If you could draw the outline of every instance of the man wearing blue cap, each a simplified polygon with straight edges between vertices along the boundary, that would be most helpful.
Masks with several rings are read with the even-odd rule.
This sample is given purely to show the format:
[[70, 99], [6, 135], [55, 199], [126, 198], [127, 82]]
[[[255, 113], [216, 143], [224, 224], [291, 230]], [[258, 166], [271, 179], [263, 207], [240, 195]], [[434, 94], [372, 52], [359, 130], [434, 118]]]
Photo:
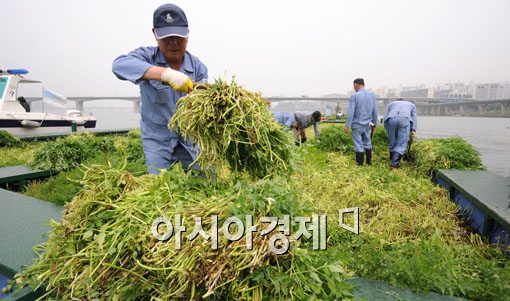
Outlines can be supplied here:
[[114, 60], [112, 68], [114, 74], [121, 80], [128, 80], [140, 86], [141, 110], [141, 119], [140, 123], [146, 163], [149, 173], [158, 174], [161, 169], [166, 169], [177, 161], [181, 161], [184, 167], [198, 168], [197, 165], [190, 166], [197, 154], [197, 146], [191, 141], [186, 141], [177, 133], [168, 129], [167, 125], [176, 110], [176, 101], [193, 89], [193, 83], [207, 82], [208, 76], [207, 68], [201, 61], [186, 50], [189, 30], [186, 16], [182, 9], [172, 4], [164, 4], [155, 10], [153, 18], [153, 33], [157, 41], [158, 47], [141, 47], [132, 51], [126, 55], [122, 55]]
[[377, 112], [376, 99], [374, 94], [364, 89], [364, 81], [361, 77], [354, 80], [353, 85], [355, 92], [350, 99], [348, 114], [344, 129], [347, 134], [350, 127], [352, 130], [352, 137], [357, 163], [359, 166], [363, 165], [365, 154], [366, 156], [366, 164], [371, 166], [372, 154], [371, 133], [373, 129], [375, 129], [377, 122]]

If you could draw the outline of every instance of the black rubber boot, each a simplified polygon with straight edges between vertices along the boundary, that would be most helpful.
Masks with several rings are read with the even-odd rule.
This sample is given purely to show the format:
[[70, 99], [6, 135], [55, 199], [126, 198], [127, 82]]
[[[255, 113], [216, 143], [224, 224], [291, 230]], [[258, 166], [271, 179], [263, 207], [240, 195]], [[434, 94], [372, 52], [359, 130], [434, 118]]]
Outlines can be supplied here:
[[389, 154], [389, 158], [390, 162], [392, 162], [393, 154], [395, 152], [391, 152], [390, 150]]
[[358, 165], [358, 166], [362, 166], [363, 165], [364, 157], [364, 152], [356, 152], [356, 161]]
[[393, 152], [393, 154], [391, 160], [391, 167], [394, 168], [400, 168], [400, 163], [402, 156], [401, 154], [397, 152]]
[[371, 165], [372, 159], [372, 149], [365, 149], [366, 163], [367, 165]]

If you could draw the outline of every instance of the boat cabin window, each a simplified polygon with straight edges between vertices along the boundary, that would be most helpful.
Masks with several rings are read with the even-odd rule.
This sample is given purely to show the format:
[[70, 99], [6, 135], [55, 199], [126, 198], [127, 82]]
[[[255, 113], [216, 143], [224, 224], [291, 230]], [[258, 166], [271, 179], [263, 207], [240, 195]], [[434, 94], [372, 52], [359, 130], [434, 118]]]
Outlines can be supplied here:
[[6, 77], [0, 77], [0, 100], [3, 99], [3, 95], [5, 91], [7, 84], [8, 78]]
[[68, 110], [66, 115], [69, 117], [81, 117], [83, 116], [81, 112], [82, 111], [74, 110]]
[[26, 112], [30, 112], [30, 105], [26, 100], [24, 97], [18, 97], [18, 101], [25, 110]]

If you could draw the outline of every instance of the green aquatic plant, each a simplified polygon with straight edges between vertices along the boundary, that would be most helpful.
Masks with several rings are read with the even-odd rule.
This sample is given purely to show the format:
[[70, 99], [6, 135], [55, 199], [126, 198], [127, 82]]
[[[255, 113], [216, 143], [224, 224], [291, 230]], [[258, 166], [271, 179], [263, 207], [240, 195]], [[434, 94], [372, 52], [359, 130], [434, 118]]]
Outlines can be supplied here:
[[[353, 159], [336, 152], [324, 152], [312, 145], [299, 148], [305, 165], [292, 176], [292, 182], [300, 191], [301, 199], [314, 207], [314, 211], [328, 213], [328, 249], [324, 256], [336, 256], [358, 276], [387, 281], [396, 286], [407, 287], [417, 291], [429, 291], [478, 300], [507, 300], [510, 295], [510, 261], [504, 256], [502, 251], [487, 244], [478, 235], [472, 234], [462, 226], [462, 221], [457, 215], [458, 207], [449, 200], [448, 192], [434, 184], [429, 177], [419, 170], [417, 165], [404, 164], [400, 170], [390, 170], [385, 160], [375, 160], [372, 166], [357, 167]], [[360, 235], [355, 235], [339, 227], [339, 208], [359, 207]], [[353, 225], [353, 218], [349, 215], [346, 224]]]
[[[449, 198], [447, 192], [430, 181], [429, 172], [437, 167], [478, 168], [479, 156], [465, 141], [454, 139], [435, 139], [427, 145], [426, 140], [417, 143], [415, 164], [404, 162], [400, 170], [389, 170], [387, 162], [387, 145], [385, 132], [379, 127], [373, 135], [374, 157], [373, 166], [356, 167], [350, 137], [343, 133], [341, 125], [322, 126], [323, 137], [320, 143], [307, 142], [297, 150], [301, 167], [295, 170], [289, 179], [274, 178], [254, 181], [244, 177], [232, 177], [213, 183], [204, 178], [190, 176], [177, 166], [159, 176], [134, 174], [137, 165], [127, 161], [119, 152], [109, 152], [106, 157], [87, 160], [76, 175], [68, 174], [69, 179], [78, 179], [79, 191], [74, 201], [67, 205], [63, 223], [54, 225], [47, 243], [37, 248], [40, 255], [37, 262], [19, 275], [18, 282], [35, 287], [39, 285], [49, 292], [47, 299], [68, 299], [71, 288], [77, 299], [143, 300], [147, 295], [189, 299], [204, 297], [214, 300], [231, 299], [274, 300], [333, 299], [351, 298], [351, 287], [342, 280], [353, 274], [359, 276], [387, 281], [394, 285], [420, 291], [430, 291], [477, 300], [507, 300], [510, 295], [510, 262], [499, 249], [491, 247], [477, 235], [470, 234], [457, 215], [458, 208]], [[254, 253], [246, 252], [241, 245], [223, 240], [219, 244], [226, 247], [214, 252], [210, 251], [210, 243], [199, 239], [177, 253], [171, 242], [164, 246], [150, 238], [150, 218], [164, 214], [169, 216], [184, 211], [188, 217], [218, 213], [222, 222], [228, 215], [242, 215], [248, 212], [256, 216], [289, 214], [309, 216], [310, 212], [328, 214], [328, 250], [312, 252], [307, 242], [291, 246], [291, 252], [282, 257], [268, 254], [263, 241], [254, 240]], [[355, 235], [338, 226], [338, 209], [358, 206], [360, 214], [360, 235]], [[54, 189], [70, 190], [64, 183], [65, 177], [55, 177]], [[124, 137], [117, 147], [125, 149], [128, 141]], [[349, 214], [346, 223], [352, 225], [353, 219]], [[188, 219], [185, 226], [193, 227]], [[49, 189], [46, 197], [52, 198]], [[74, 197], [70, 192], [65, 198]], [[209, 224], [204, 223], [206, 232]]]
[[[31, 197], [62, 205], [68, 203], [76, 196], [83, 187], [81, 181], [88, 166], [103, 165], [111, 164], [115, 165], [122, 161], [124, 155], [121, 150], [113, 152], [109, 152], [107, 156], [94, 157], [87, 160], [77, 167], [64, 171], [59, 172], [58, 174], [44, 181], [36, 181], [28, 183], [23, 193]], [[135, 175], [141, 175], [146, 173], [146, 167], [144, 163], [129, 161], [125, 170]], [[117, 137], [116, 140], [122, 140], [119, 146], [122, 150], [125, 143], [130, 143], [124, 139]]]
[[36, 150], [41, 146], [43, 142], [29, 142], [31, 143], [26, 143], [22, 146], [16, 147], [6, 147], [0, 148], [0, 167], [12, 166], [19, 165], [28, 165], [31, 161]]
[[0, 147], [19, 147], [23, 146], [23, 141], [21, 140], [17, 137], [6, 131], [2, 130], [0, 130]]
[[141, 133], [140, 129], [133, 129], [128, 132], [127, 136], [128, 140], [127, 141], [126, 152], [128, 156], [128, 161], [133, 162], [144, 164], [145, 160], [143, 146], [141, 139]]
[[345, 238], [327, 252], [334, 253], [348, 262], [349, 269], [355, 270], [357, 275], [368, 278], [383, 280], [397, 287], [407, 287], [419, 292], [433, 291], [444, 295], [464, 297], [473, 300], [509, 300], [510, 292], [510, 261], [506, 258], [496, 249], [481, 241], [479, 235], [471, 235], [467, 241], [461, 241], [453, 243], [445, 241], [441, 232], [436, 232], [428, 238], [408, 241], [396, 244], [381, 243], [381, 239], [362, 234], [358, 237]]
[[89, 134], [75, 134], [44, 143], [41, 147], [37, 149], [30, 164], [32, 168], [43, 169], [49, 169], [58, 171], [67, 170], [77, 167], [81, 163], [94, 156], [115, 151], [114, 140], [110, 137], [100, 137]]
[[235, 172], [248, 172], [252, 177], [261, 178], [274, 174], [282, 175], [290, 173], [292, 169], [291, 158], [291, 143], [289, 138], [267, 109], [267, 103], [260, 94], [248, 91], [234, 81], [228, 83], [222, 80], [217, 80], [211, 85], [198, 85], [193, 92], [179, 99], [176, 112], [169, 123], [169, 127], [177, 131], [185, 137], [196, 141], [199, 152], [197, 159], [203, 170], [208, 174], [216, 167], [220, 168], [225, 165]]
[[191, 242], [184, 237], [179, 251], [175, 246], [175, 240], [157, 242], [152, 233], [152, 222], [162, 216], [173, 220], [176, 214], [181, 214], [184, 227], [193, 230], [193, 217], [203, 217], [204, 230], [209, 231], [211, 215], [217, 215], [219, 226], [230, 216], [253, 215], [254, 225], [259, 226], [261, 216], [303, 215], [308, 213], [284, 178], [231, 183], [227, 182], [214, 185], [206, 179], [184, 173], [179, 164], [157, 176], [147, 175], [136, 177], [125, 171], [127, 160], [119, 166], [96, 166], [87, 168], [81, 181], [83, 188], [73, 201], [66, 205], [61, 223], [51, 222], [52, 228], [47, 242], [37, 247], [38, 259], [16, 276], [17, 284], [45, 290], [44, 300], [92, 299], [96, 298], [114, 300], [190, 299], [201, 298], [213, 300], [264, 300], [268, 298], [300, 300], [312, 298], [326, 299], [351, 297], [351, 287], [343, 281], [347, 274], [342, 262], [309, 253], [306, 242], [293, 241], [290, 251], [278, 257], [269, 250], [268, 237], [254, 233], [252, 250], [247, 248], [245, 239], [231, 240], [220, 234], [218, 238], [218, 250], [213, 250], [211, 242], [199, 237]]
[[413, 146], [412, 151], [413, 154], [416, 159], [416, 165], [419, 170], [427, 174], [431, 174], [438, 169], [450, 169], [473, 170], [479, 170], [484, 169], [480, 154], [473, 146], [463, 139], [459, 137], [450, 137], [452, 138], [436, 139], [430, 139], [419, 141]]
[[[343, 131], [343, 125], [329, 124], [321, 124], [321, 139], [317, 146], [321, 150], [330, 152], [335, 151], [345, 154], [351, 154], [354, 152], [352, 140], [350, 133], [346, 134]], [[373, 151], [379, 153], [384, 153], [388, 151], [388, 143], [386, 131], [383, 126], [378, 126], [372, 134], [372, 139]]]

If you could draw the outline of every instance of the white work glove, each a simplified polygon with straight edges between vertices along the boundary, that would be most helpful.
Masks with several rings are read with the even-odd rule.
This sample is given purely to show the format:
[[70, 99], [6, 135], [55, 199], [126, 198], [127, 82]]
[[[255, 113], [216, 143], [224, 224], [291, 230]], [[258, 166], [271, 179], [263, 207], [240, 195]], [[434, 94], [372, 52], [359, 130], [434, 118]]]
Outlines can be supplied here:
[[171, 86], [175, 91], [180, 92], [190, 92], [193, 88], [193, 84], [188, 76], [178, 71], [174, 70], [170, 68], [166, 68], [161, 75], [161, 81]]

